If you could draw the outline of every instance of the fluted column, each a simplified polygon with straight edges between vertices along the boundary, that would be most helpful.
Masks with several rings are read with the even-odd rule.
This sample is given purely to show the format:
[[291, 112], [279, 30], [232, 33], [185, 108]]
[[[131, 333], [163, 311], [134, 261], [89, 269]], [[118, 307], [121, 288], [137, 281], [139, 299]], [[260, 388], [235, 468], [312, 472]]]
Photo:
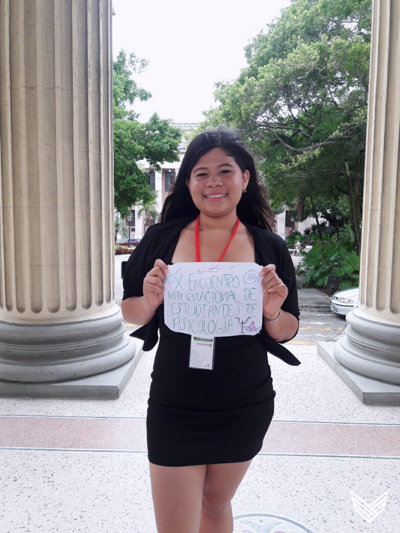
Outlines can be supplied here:
[[93, 375], [118, 367], [133, 357], [134, 350], [127, 335], [120, 311], [114, 300], [113, 179], [111, 17], [111, 0], [0, 0], [0, 255], [0, 380], [35, 382], [58, 381]]
[[346, 367], [362, 375], [393, 384], [400, 384], [400, 150], [400, 31], [400, 0], [373, 0], [373, 19], [367, 140], [360, 281], [360, 304], [358, 309], [347, 316], [348, 325], [345, 337], [335, 345], [334, 352], [337, 360]]

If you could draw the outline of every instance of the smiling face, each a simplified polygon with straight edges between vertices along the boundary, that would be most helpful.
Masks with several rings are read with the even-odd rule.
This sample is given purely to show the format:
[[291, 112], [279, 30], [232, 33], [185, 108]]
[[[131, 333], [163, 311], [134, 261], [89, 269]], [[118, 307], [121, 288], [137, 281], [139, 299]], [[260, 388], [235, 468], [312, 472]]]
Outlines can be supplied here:
[[210, 216], [221, 216], [229, 214], [234, 211], [241, 198], [243, 191], [246, 187], [250, 177], [249, 170], [242, 171], [235, 161], [234, 157], [228, 156], [221, 148], [214, 148], [199, 159], [193, 168], [190, 177], [186, 182], [192, 197], [193, 202], [201, 212]]

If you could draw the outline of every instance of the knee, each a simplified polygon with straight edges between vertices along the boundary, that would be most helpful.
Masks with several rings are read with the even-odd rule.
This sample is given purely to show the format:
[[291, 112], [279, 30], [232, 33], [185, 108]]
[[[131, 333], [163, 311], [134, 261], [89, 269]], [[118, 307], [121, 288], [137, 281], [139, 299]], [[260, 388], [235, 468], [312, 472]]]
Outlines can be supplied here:
[[210, 495], [205, 493], [202, 500], [202, 512], [211, 518], [218, 518], [222, 516], [230, 510], [231, 504], [231, 499], [224, 499], [219, 496]]

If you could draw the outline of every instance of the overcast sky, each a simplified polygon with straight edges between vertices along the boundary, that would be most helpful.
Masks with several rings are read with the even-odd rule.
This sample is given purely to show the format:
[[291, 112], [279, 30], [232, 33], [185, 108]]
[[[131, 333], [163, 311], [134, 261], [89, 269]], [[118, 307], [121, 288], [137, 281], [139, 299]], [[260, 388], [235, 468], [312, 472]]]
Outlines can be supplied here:
[[149, 61], [147, 68], [136, 80], [139, 86], [151, 92], [153, 97], [146, 102], [137, 102], [133, 109], [141, 114], [139, 120], [146, 121], [155, 111], [163, 118], [178, 122], [200, 122], [203, 118], [202, 113], [214, 105], [213, 91], [215, 82], [235, 79], [246, 64], [243, 48], [269, 23], [280, 15], [280, 10], [290, 5], [290, 0], [199, 0], [195, 1], [183, 0], [113, 0], [113, 6], [116, 14], [113, 18], [113, 55], [115, 59], [121, 49]]

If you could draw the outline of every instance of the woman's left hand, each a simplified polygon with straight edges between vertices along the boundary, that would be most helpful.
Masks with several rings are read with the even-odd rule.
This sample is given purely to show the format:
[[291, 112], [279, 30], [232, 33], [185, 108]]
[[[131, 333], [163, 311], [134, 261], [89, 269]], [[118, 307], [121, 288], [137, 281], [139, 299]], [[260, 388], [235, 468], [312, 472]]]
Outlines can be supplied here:
[[288, 295], [288, 288], [279, 277], [276, 273], [276, 266], [273, 264], [269, 264], [262, 268], [259, 275], [264, 278], [262, 279], [263, 299], [263, 316], [268, 320], [274, 320], [278, 315], [282, 305]]

